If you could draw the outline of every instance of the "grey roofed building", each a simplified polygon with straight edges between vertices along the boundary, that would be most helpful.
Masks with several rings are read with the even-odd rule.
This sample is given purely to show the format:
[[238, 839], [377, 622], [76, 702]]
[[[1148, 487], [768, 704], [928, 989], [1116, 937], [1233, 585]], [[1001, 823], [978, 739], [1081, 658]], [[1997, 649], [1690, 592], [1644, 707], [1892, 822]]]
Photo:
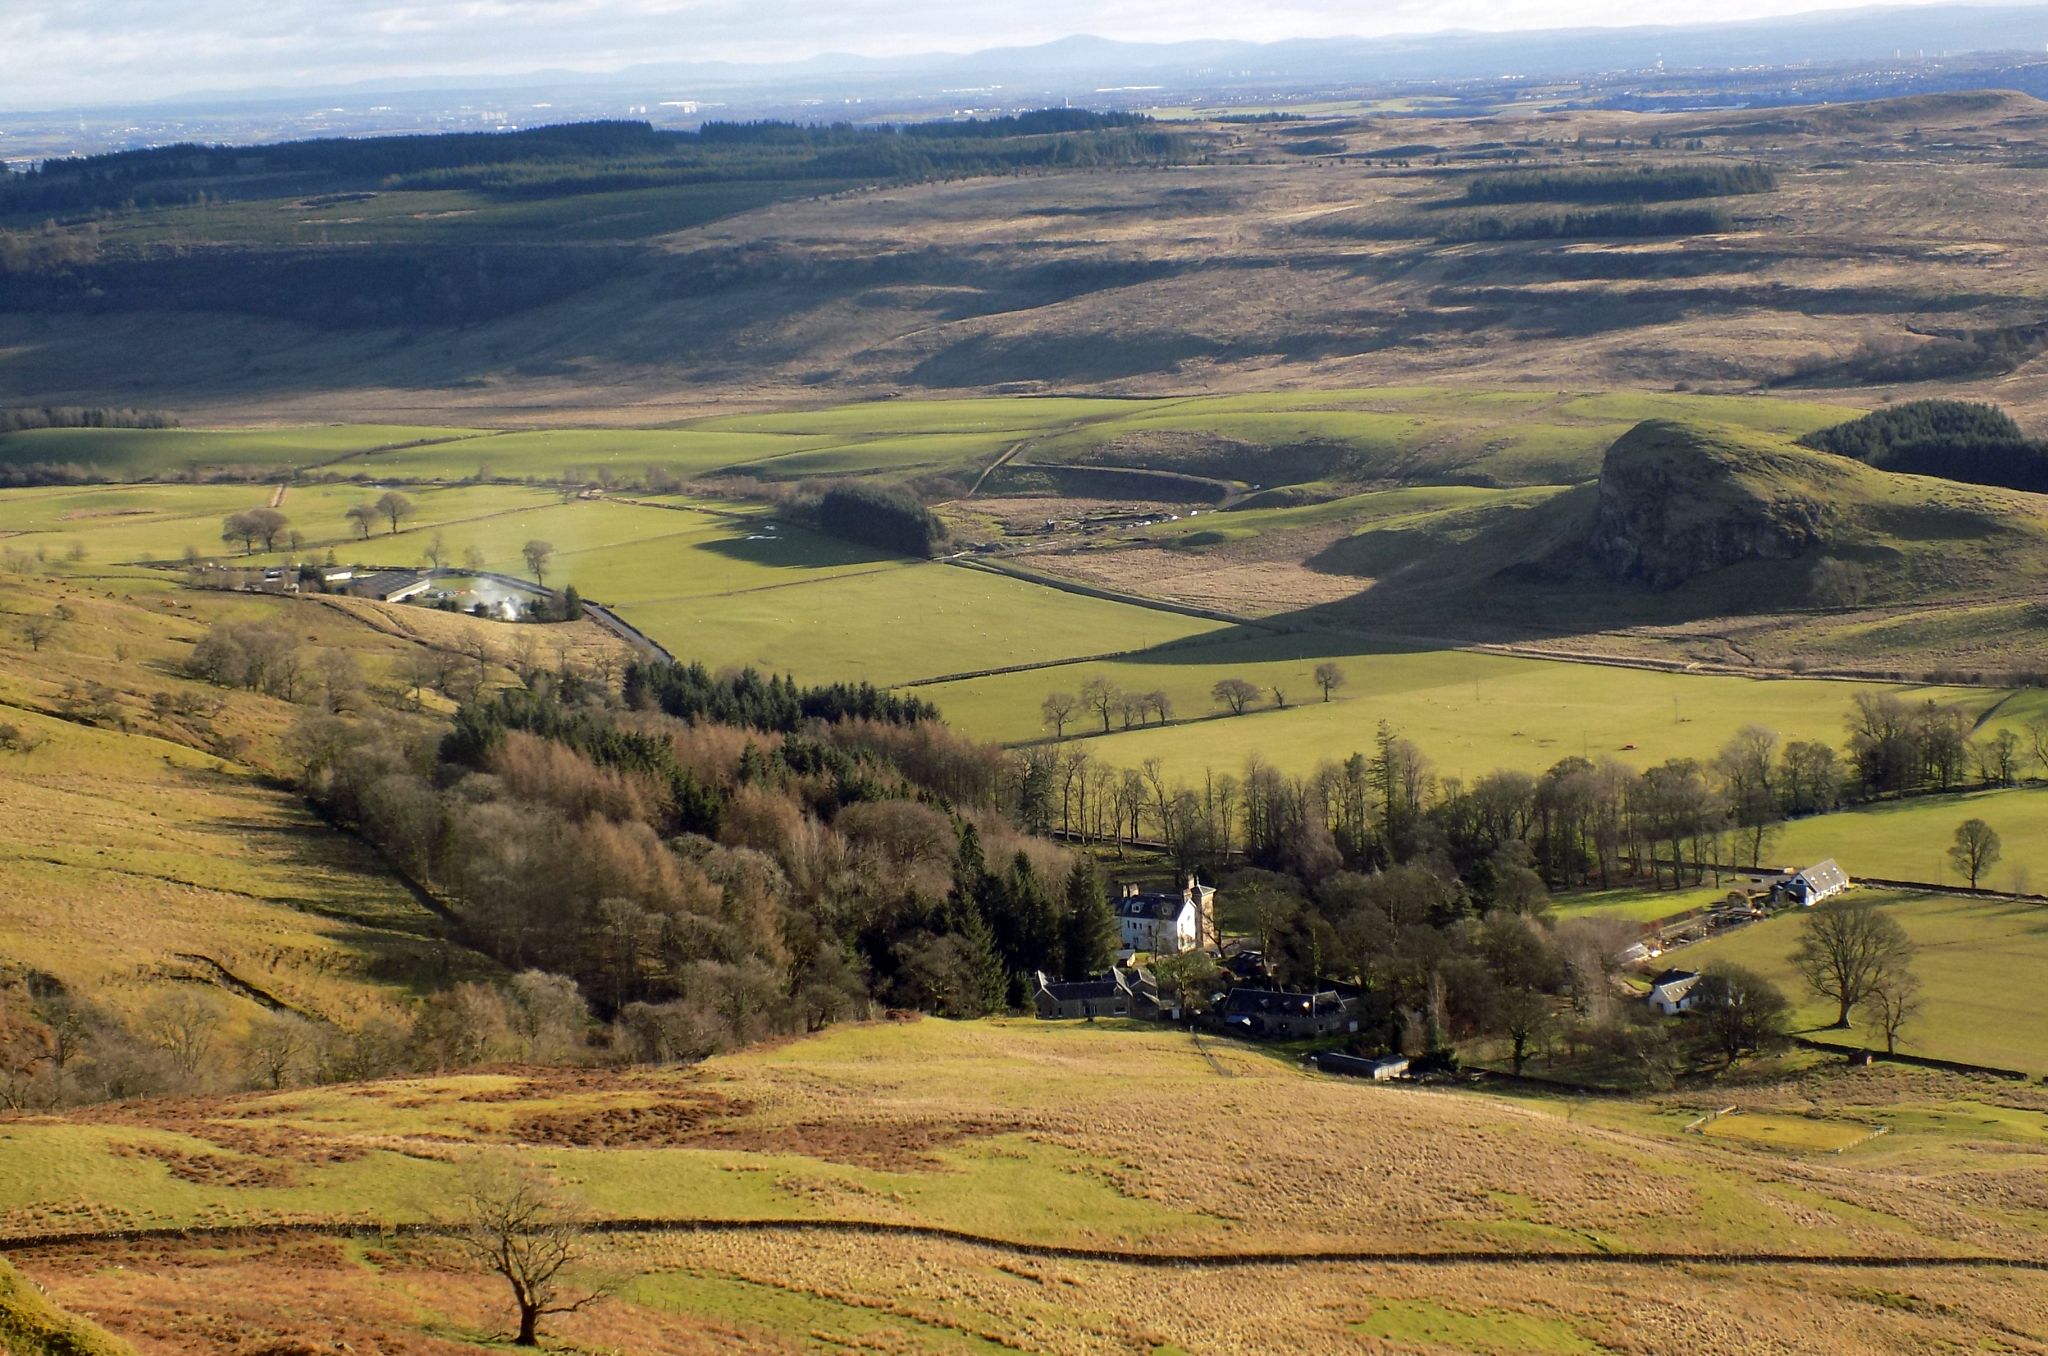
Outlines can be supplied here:
[[1144, 999], [1138, 979], [1140, 973], [1119, 968], [1095, 979], [1053, 983], [1043, 971], [1037, 972], [1033, 1001], [1036, 1014], [1041, 1020], [1134, 1016]]
[[393, 570], [376, 572], [349, 579], [346, 591], [354, 596], [389, 602], [401, 601], [427, 591], [431, 584], [430, 578], [414, 572]]

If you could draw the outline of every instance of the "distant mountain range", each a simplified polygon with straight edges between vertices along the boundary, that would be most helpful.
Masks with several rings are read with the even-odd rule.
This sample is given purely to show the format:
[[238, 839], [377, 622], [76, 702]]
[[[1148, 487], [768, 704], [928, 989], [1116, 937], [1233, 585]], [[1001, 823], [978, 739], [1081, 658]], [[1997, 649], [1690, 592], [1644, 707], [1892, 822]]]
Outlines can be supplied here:
[[786, 97], [840, 97], [850, 93], [923, 94], [945, 87], [964, 92], [1020, 88], [1082, 95], [1145, 83], [1225, 89], [1596, 74], [1664, 68], [1713, 70], [1993, 52], [2048, 53], [2048, 4], [1894, 6], [1825, 11], [1741, 22], [1503, 32], [1452, 31], [1404, 36], [1288, 40], [1270, 43], [1216, 40], [1145, 44], [1078, 35], [1034, 46], [886, 57], [828, 54], [790, 63], [660, 62], [603, 73], [536, 71], [479, 81], [423, 78], [366, 82], [324, 90], [281, 89], [206, 96], [185, 95], [164, 104], [429, 91], [658, 90], [677, 97], [722, 97], [740, 93]]

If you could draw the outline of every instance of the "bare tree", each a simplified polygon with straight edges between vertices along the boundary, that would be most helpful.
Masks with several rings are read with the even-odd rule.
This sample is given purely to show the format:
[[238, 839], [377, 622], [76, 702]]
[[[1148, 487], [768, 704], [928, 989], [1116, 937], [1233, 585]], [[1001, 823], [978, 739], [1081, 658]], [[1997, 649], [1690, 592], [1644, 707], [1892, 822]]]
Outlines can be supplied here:
[[487, 558], [481, 548], [471, 543], [463, 549], [462, 556], [464, 567], [472, 571], [481, 571], [486, 567]]
[[244, 1055], [254, 1075], [273, 1090], [284, 1087], [314, 1049], [313, 1029], [305, 1019], [288, 1012], [275, 1011], [266, 1013], [254, 1023], [244, 1047]]
[[1109, 732], [1112, 712], [1121, 704], [1121, 695], [1117, 688], [1105, 678], [1097, 677], [1091, 679], [1081, 687], [1079, 697], [1082, 705], [1094, 711], [1101, 717], [1103, 734]]
[[1910, 972], [1900, 969], [1887, 974], [1871, 990], [1868, 1001], [1875, 1010], [1878, 1025], [1885, 1035], [1887, 1053], [1895, 1053], [1899, 1032], [1918, 1016], [1921, 1009], [1919, 982]]
[[479, 1159], [464, 1175], [455, 1201], [460, 1229], [455, 1239], [482, 1267], [506, 1280], [512, 1290], [519, 1317], [515, 1346], [537, 1347], [539, 1323], [545, 1316], [575, 1312], [606, 1297], [609, 1286], [589, 1283], [575, 1288], [579, 1293], [573, 1298], [566, 1276], [592, 1254], [584, 1211], [553, 1182], [529, 1166]]
[[1073, 716], [1079, 705], [1079, 700], [1073, 693], [1055, 692], [1048, 695], [1040, 706], [1044, 722], [1054, 728], [1056, 738], [1064, 738], [1064, 726]]
[[442, 532], [436, 531], [425, 546], [423, 553], [433, 569], [442, 569], [447, 554], [447, 550]]
[[1163, 690], [1154, 690], [1144, 695], [1143, 707], [1155, 714], [1159, 723], [1164, 724], [1171, 718], [1172, 702], [1170, 695]]
[[1956, 868], [1968, 877], [1970, 889], [1977, 888], [1980, 877], [1999, 861], [2002, 855], [2002, 842], [1997, 832], [1982, 818], [1971, 818], [1958, 826], [1948, 855]]
[[41, 645], [53, 637], [57, 629], [57, 620], [50, 616], [29, 616], [21, 625], [21, 635], [31, 646], [32, 652], [39, 652]]
[[545, 572], [555, 550], [553, 544], [544, 540], [535, 539], [527, 542], [522, 548], [522, 557], [539, 584], [545, 587]]
[[414, 512], [415, 506], [407, 497], [395, 491], [385, 491], [376, 502], [374, 506], [378, 513], [388, 521], [391, 533], [395, 535], [398, 531], [401, 520]]
[[1806, 919], [1806, 927], [1791, 960], [1814, 993], [1838, 1002], [1837, 1028], [1848, 1027], [1850, 1010], [1865, 1000], [1882, 980], [1903, 970], [1914, 951], [1910, 940], [1896, 920], [1865, 900], [1836, 900], [1813, 908]]
[[373, 504], [358, 504], [347, 509], [344, 515], [348, 520], [360, 539], [367, 539], [380, 514], [378, 508]]
[[1212, 697], [1220, 704], [1228, 706], [1232, 715], [1242, 715], [1260, 695], [1261, 689], [1247, 680], [1240, 678], [1226, 678], [1218, 681], [1212, 688]]
[[1324, 701], [1329, 703], [1334, 690], [1344, 685], [1347, 680], [1344, 670], [1334, 661], [1325, 661], [1315, 668], [1313, 676], [1315, 682], [1322, 691]]
[[189, 987], [157, 998], [141, 1013], [145, 1038], [162, 1052], [189, 1086], [196, 1080], [212, 1053], [221, 1019], [218, 1009], [199, 992]]

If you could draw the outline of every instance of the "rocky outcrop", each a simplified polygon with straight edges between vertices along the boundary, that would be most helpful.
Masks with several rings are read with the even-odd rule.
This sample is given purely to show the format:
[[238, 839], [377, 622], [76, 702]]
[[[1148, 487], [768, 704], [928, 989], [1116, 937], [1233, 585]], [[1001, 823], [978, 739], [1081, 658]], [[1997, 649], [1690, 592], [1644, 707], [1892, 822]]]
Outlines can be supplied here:
[[1826, 542], [1832, 515], [1826, 498], [1826, 471], [1798, 452], [1753, 444], [1740, 433], [1653, 419], [1638, 425], [1609, 448], [1600, 475], [1596, 522], [1588, 547], [1592, 560], [1613, 577], [1661, 590], [1674, 588], [1706, 572], [1748, 561], [1791, 560]]

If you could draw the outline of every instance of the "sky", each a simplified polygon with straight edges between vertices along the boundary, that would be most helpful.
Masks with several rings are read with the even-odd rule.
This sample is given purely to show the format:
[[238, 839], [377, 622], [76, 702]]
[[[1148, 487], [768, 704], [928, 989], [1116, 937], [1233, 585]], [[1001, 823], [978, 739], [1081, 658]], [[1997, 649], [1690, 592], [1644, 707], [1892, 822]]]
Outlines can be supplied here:
[[1030, 44], [1078, 33], [1135, 41], [1225, 38], [1267, 41], [1299, 37], [1604, 25], [1691, 23], [1867, 5], [1871, 0], [1717, 0], [1713, 5], [1654, 0], [1224, 0], [772, 0], [0, 0], [0, 108], [54, 108], [126, 103], [193, 91], [334, 86], [375, 79], [504, 75], [536, 70], [608, 71], [646, 62], [713, 60], [752, 62], [795, 60], [831, 51], [881, 56]]

